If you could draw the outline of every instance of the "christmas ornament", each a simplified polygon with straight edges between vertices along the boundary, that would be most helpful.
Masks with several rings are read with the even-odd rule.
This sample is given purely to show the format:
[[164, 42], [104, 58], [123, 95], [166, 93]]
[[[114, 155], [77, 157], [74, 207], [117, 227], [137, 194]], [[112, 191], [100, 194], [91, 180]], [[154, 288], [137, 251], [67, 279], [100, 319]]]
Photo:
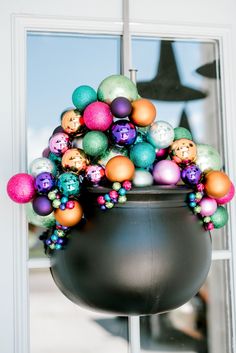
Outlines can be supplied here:
[[207, 195], [213, 198], [219, 198], [223, 197], [227, 195], [229, 191], [231, 186], [231, 182], [229, 178], [224, 172], [220, 171], [212, 171], [208, 173], [207, 173], [205, 177], [205, 181], [204, 183], [205, 187], [205, 191]]
[[35, 189], [36, 189], [38, 193], [43, 193], [43, 194], [47, 193], [53, 188], [55, 184], [55, 180], [54, 176], [51, 173], [45, 172], [38, 174], [35, 180]]
[[88, 157], [87, 156], [82, 149], [72, 148], [65, 152], [65, 153], [62, 158], [62, 166], [65, 171], [73, 172], [77, 174], [78, 174], [83, 171], [85, 171], [86, 168], [89, 163]]
[[106, 165], [110, 159], [116, 156], [128, 156], [128, 152], [127, 149], [123, 148], [111, 147], [104, 153], [98, 161], [98, 163], [104, 167], [104, 169]]
[[200, 214], [203, 216], [210, 216], [214, 214], [217, 208], [217, 204], [215, 200], [211, 198], [207, 197], [203, 197], [200, 202], [199, 205], [201, 207]]
[[216, 211], [211, 217], [211, 220], [214, 226], [214, 228], [218, 229], [226, 225], [226, 224], [228, 220], [228, 214], [227, 210], [223, 206], [219, 206]]
[[33, 201], [32, 204], [33, 209], [35, 213], [41, 216], [46, 216], [52, 213], [53, 209], [53, 208], [50, 201], [47, 196], [43, 195], [39, 195], [41, 196], [36, 196]]
[[132, 182], [135, 187], [144, 187], [151, 186], [153, 183], [153, 177], [151, 173], [148, 170], [140, 168], [136, 168], [135, 171], [134, 177], [132, 181]]
[[78, 176], [73, 173], [67, 172], [60, 175], [57, 182], [58, 189], [59, 189], [61, 193], [67, 197], [74, 196], [78, 196], [79, 194], [80, 188], [80, 184]]
[[67, 134], [72, 135], [82, 136], [85, 132], [86, 131], [86, 127], [85, 125], [82, 117], [78, 110], [69, 110], [65, 112], [64, 112], [62, 116], [62, 119], [61, 124], [63, 129]]
[[184, 183], [191, 186], [197, 185], [200, 181], [202, 177], [202, 173], [200, 169], [195, 164], [191, 164], [187, 166], [181, 171], [181, 177]]
[[177, 183], [179, 181], [180, 177], [180, 170], [178, 166], [175, 162], [168, 160], [163, 160], [156, 163], [156, 164], [153, 169], [153, 176], [154, 180], [157, 184], [164, 185], [173, 185]]
[[127, 98], [123, 97], [118, 97], [114, 99], [111, 104], [111, 111], [113, 115], [117, 118], [121, 119], [126, 117], [129, 116], [132, 110], [132, 106], [130, 101]]
[[112, 141], [115, 145], [122, 146], [128, 146], [134, 143], [135, 139], [136, 141], [137, 134], [135, 126], [130, 122], [126, 120], [119, 120], [112, 124], [112, 125], [110, 129], [110, 136]]
[[167, 158], [169, 153], [169, 148], [165, 148], [163, 149], [156, 149], [156, 160], [159, 161]]
[[84, 111], [83, 116], [85, 125], [91, 130], [93, 130], [106, 131], [110, 126], [112, 124], [113, 118], [109, 105], [103, 102], [95, 102], [90, 104], [89, 104]]
[[184, 139], [179, 139], [172, 143], [170, 149], [170, 155], [173, 160], [178, 164], [184, 165], [188, 165], [196, 160], [197, 152], [196, 146], [194, 142], [192, 140]]
[[138, 126], [143, 127], [149, 126], [150, 125], [154, 122], [156, 115], [156, 109], [153, 103], [147, 99], [142, 98], [132, 102], [132, 112], [130, 116], [131, 121]]
[[174, 129], [174, 141], [184, 138], [184, 139], [193, 140], [191, 132], [187, 129], [183, 127], [177, 127], [175, 128]]
[[133, 162], [136, 167], [142, 168], [146, 168], [148, 167], [155, 161], [156, 155], [154, 147], [150, 144], [146, 142], [141, 142], [136, 144], [131, 148], [130, 153], [130, 158]]
[[83, 211], [81, 206], [78, 201], [72, 201], [73, 205], [73, 208], [69, 207], [64, 210], [62, 210], [59, 208], [54, 211], [54, 214], [55, 218], [59, 223], [60, 224], [67, 227], [72, 227], [79, 223], [82, 218], [83, 214]]
[[46, 216], [41, 216], [37, 214], [34, 210], [31, 202], [30, 202], [25, 205], [26, 212], [26, 216], [29, 223], [36, 226], [46, 228], [50, 228], [54, 226], [56, 221], [54, 215], [54, 213], [52, 212]]
[[223, 205], [229, 202], [233, 199], [235, 192], [235, 188], [232, 182], [231, 183], [231, 184], [229, 192], [224, 196], [220, 198], [216, 198], [215, 201], [216, 199], [217, 204], [222, 205]]
[[85, 177], [88, 181], [90, 183], [94, 185], [94, 186], [98, 186], [100, 182], [104, 179], [105, 173], [105, 171], [103, 167], [97, 164], [95, 165], [89, 165], [86, 170]]
[[84, 136], [83, 141], [83, 149], [86, 154], [93, 157], [97, 157], [103, 154], [104, 154], [108, 147], [108, 139], [106, 135], [103, 132], [99, 131], [90, 131]]
[[202, 172], [206, 172], [210, 170], [220, 170], [222, 167], [222, 162], [221, 158], [219, 154], [215, 149], [215, 148], [209, 145], [205, 144], [197, 144], [197, 152], [196, 165], [200, 168]]
[[74, 105], [78, 110], [82, 112], [88, 105], [97, 100], [97, 94], [95, 90], [91, 87], [86, 85], [84, 85], [77, 87], [73, 92], [72, 97], [72, 101]]
[[19, 173], [11, 177], [7, 184], [7, 191], [8, 195], [14, 202], [19, 203], [26, 203], [30, 201], [31, 201], [35, 194], [34, 180], [33, 176], [30, 175], [26, 173]]
[[74, 137], [71, 142], [72, 148], [76, 148], [81, 149], [83, 148], [83, 138], [80, 136], [76, 137]]
[[164, 121], [160, 121], [153, 123], [147, 133], [147, 141], [152, 144], [155, 148], [162, 149], [168, 147], [173, 142], [174, 138], [174, 130], [172, 126], [168, 123]]
[[127, 157], [123, 156], [118, 156], [111, 158], [106, 165], [105, 170], [105, 174], [108, 180], [114, 182], [116, 181], [121, 182], [127, 180], [132, 180], [134, 175], [135, 169], [133, 162]]
[[59, 156], [67, 151], [70, 146], [69, 136], [67, 134], [63, 133], [57, 133], [53, 135], [52, 136], [49, 141], [49, 147], [51, 152]]
[[47, 172], [50, 173], [55, 176], [57, 172], [57, 169], [55, 163], [49, 159], [44, 157], [41, 157], [34, 160], [30, 163], [29, 169], [29, 173], [34, 177], [35, 177], [43, 172]]

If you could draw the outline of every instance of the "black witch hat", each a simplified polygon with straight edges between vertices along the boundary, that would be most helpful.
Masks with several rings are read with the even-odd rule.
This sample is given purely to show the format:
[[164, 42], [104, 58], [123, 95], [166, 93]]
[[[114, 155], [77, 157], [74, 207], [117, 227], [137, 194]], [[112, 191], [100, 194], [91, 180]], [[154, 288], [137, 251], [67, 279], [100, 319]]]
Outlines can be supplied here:
[[183, 127], [189, 130], [192, 135], [190, 124], [189, 126], [189, 120], [186, 112], [185, 109], [183, 109], [180, 120], [179, 125], [179, 127]]
[[160, 58], [157, 73], [153, 80], [149, 81], [141, 82], [137, 82], [137, 86], [139, 93], [141, 97], [147, 98], [155, 100], [168, 101], [187, 101], [205, 98], [207, 94], [201, 91], [182, 85], [178, 71], [177, 65], [174, 54], [171, 41], [165, 41], [167, 40], [161, 41], [161, 45]]
[[214, 60], [214, 61], [211, 62], [203, 65], [196, 70], [196, 72], [205, 77], [214, 79], [218, 78], [220, 79], [219, 61]]

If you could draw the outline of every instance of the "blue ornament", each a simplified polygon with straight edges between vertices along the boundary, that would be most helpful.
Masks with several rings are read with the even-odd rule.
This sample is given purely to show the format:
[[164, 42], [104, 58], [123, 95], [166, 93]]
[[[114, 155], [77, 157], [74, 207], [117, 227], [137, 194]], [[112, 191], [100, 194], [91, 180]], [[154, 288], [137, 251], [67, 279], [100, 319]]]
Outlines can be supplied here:
[[141, 142], [136, 144], [131, 148], [130, 153], [130, 158], [133, 162], [136, 167], [141, 168], [146, 168], [150, 166], [154, 162], [156, 157], [155, 148], [150, 144], [146, 142]]
[[80, 184], [78, 176], [73, 173], [67, 172], [62, 174], [61, 174], [59, 178], [58, 177], [57, 185], [61, 193], [67, 197], [72, 196], [78, 195], [80, 190]]
[[135, 127], [134, 124], [126, 120], [118, 120], [111, 126], [110, 133], [111, 139], [113, 143], [119, 146], [128, 146], [132, 144], [133, 144], [136, 139], [137, 135], [137, 132]]
[[55, 183], [55, 179], [53, 175], [51, 173], [47, 172], [43, 172], [43, 173], [38, 174], [35, 180], [35, 187], [39, 193], [44, 193], [44, 194], [48, 192], [54, 187]]

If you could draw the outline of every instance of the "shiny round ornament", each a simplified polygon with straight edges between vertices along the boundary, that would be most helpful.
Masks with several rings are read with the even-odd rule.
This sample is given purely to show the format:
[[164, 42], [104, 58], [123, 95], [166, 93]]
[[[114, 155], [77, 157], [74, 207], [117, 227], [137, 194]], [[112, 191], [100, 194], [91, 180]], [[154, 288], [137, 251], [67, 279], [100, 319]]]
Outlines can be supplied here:
[[87, 85], [81, 85], [74, 90], [72, 96], [72, 101], [74, 105], [79, 111], [83, 111], [88, 105], [97, 100], [97, 94], [95, 90], [91, 87]]
[[55, 180], [54, 176], [51, 173], [45, 172], [38, 174], [35, 180], [35, 189], [36, 189], [38, 193], [43, 193], [43, 194], [47, 193], [51, 190], [52, 190], [55, 185]]
[[100, 158], [97, 162], [105, 168], [106, 165], [110, 159], [116, 156], [128, 156], [128, 152], [127, 149], [123, 148], [124, 149], [117, 147], [110, 147]]
[[48, 158], [50, 160], [56, 165], [57, 169], [60, 169], [61, 165], [61, 158], [62, 160], [61, 156], [55, 154], [51, 152], [50, 151]]
[[123, 156], [116, 156], [109, 160], [109, 161], [106, 166], [105, 171], [106, 176], [109, 181], [113, 182], [117, 181], [118, 182], [122, 182], [126, 180], [132, 180], [134, 175], [135, 169], [133, 162], [127, 157]]
[[172, 126], [168, 123], [164, 121], [159, 121], [152, 124], [147, 133], [147, 141], [152, 144], [155, 148], [161, 149], [169, 147], [172, 143], [174, 139], [174, 130]]
[[54, 226], [56, 221], [54, 215], [54, 213], [52, 212], [46, 216], [41, 216], [37, 214], [34, 210], [31, 202], [30, 202], [26, 204], [26, 216], [29, 223], [36, 226], [46, 228], [50, 228]]
[[70, 142], [69, 137], [67, 134], [63, 133], [57, 133], [53, 135], [52, 135], [49, 141], [49, 147], [51, 152], [59, 156], [67, 151], [70, 146]]
[[168, 160], [162, 160], [155, 164], [154, 168], [153, 169], [153, 176], [154, 180], [157, 184], [164, 185], [173, 185], [177, 183], [179, 181], [180, 177], [180, 170], [178, 166], [175, 162]]
[[169, 148], [165, 148], [163, 149], [156, 149], [156, 160], [159, 161], [167, 158], [169, 154]]
[[110, 129], [110, 133], [111, 139], [113, 143], [119, 146], [128, 146], [132, 144], [133, 144], [136, 139], [137, 135], [137, 132], [135, 127], [134, 124], [126, 120], [119, 120], [112, 124], [112, 125]]
[[125, 76], [121, 75], [111, 75], [103, 80], [100, 84], [97, 92], [98, 100], [111, 104], [114, 99], [118, 97], [122, 97], [126, 98], [130, 101], [136, 100], [138, 97], [138, 93], [136, 85], [129, 79]]
[[154, 122], [156, 115], [156, 109], [154, 105], [151, 101], [147, 99], [142, 98], [132, 102], [132, 112], [130, 116], [130, 120], [136, 125], [141, 127], [145, 127], [150, 125]]
[[59, 208], [54, 211], [54, 215], [56, 220], [60, 225], [68, 227], [72, 227], [79, 223], [82, 218], [83, 214], [83, 210], [81, 206], [78, 201], [73, 201], [73, 208], [67, 208], [64, 210], [62, 210]]
[[52, 213], [53, 209], [52, 205], [49, 199], [45, 195], [42, 195], [35, 197], [32, 203], [32, 206], [35, 213], [41, 216], [46, 216]]
[[127, 98], [123, 97], [118, 97], [114, 99], [111, 104], [111, 111], [113, 115], [117, 118], [121, 119], [126, 117], [129, 116], [132, 110], [132, 106], [130, 101]]
[[43, 150], [42, 155], [42, 157], [45, 158], [49, 158], [50, 151], [49, 147], [47, 147]]
[[222, 161], [221, 157], [218, 152], [215, 148], [209, 145], [205, 144], [197, 144], [197, 154], [196, 163], [203, 173], [212, 170], [220, 170], [222, 167]]
[[86, 170], [85, 176], [88, 181], [95, 186], [99, 185], [100, 182], [104, 179], [105, 175], [105, 171], [103, 167], [99, 165], [89, 165]]
[[228, 221], [228, 214], [227, 209], [222, 206], [218, 206], [218, 207], [215, 213], [211, 216], [211, 220], [214, 226], [214, 228], [218, 229], [225, 226]]
[[137, 168], [136, 167], [134, 177], [132, 181], [133, 185], [136, 187], [144, 187], [151, 186], [153, 183], [153, 177], [151, 173], [145, 169]]
[[231, 182], [229, 178], [224, 172], [220, 171], [211, 171], [206, 174], [204, 183], [205, 187], [205, 191], [207, 195], [213, 198], [220, 198], [225, 196], [229, 193], [231, 185]]
[[199, 204], [199, 205], [201, 208], [200, 214], [204, 217], [210, 216], [214, 214], [216, 212], [217, 208], [217, 201], [216, 203], [215, 199], [207, 197], [203, 197]]
[[140, 142], [142, 143], [138, 143], [133, 146], [132, 147], [130, 151], [130, 158], [133, 162], [136, 167], [142, 168], [146, 168], [150, 166], [155, 161], [156, 155], [154, 147], [150, 144], [146, 142]]
[[113, 116], [110, 109], [109, 105], [103, 102], [96, 102], [89, 104], [84, 111], [83, 116], [85, 125], [91, 130], [94, 130], [105, 131], [109, 128], [113, 121]]
[[196, 160], [197, 150], [195, 143], [191, 140], [185, 139], [180, 139], [175, 141], [171, 144], [170, 151], [170, 155], [173, 160], [178, 164], [187, 165], [195, 161]]
[[[55, 135], [57, 133], [64, 133], [64, 131], [61, 125], [58, 126], [53, 130], [52, 135]], [[64, 111], [61, 116], [62, 118], [62, 116], [64, 113]]]
[[187, 166], [182, 170], [181, 175], [181, 177], [185, 184], [193, 186], [198, 184], [200, 182], [202, 175], [202, 173], [198, 166], [194, 165], [196, 164], [192, 164]]
[[62, 119], [61, 124], [63, 129], [67, 134], [71, 135], [75, 135], [79, 136], [83, 135], [86, 129], [86, 127], [85, 125], [82, 117], [78, 110], [69, 110], [65, 112], [64, 112], [62, 116]]
[[97, 157], [103, 154], [104, 154], [108, 147], [108, 139], [107, 137], [103, 132], [99, 131], [89, 131], [91, 132], [87, 132], [83, 139], [83, 149], [86, 154], [93, 157]]
[[81, 149], [83, 148], [83, 137], [79, 136], [77, 138], [77, 136], [73, 138], [71, 142], [72, 148], [76, 148]]
[[223, 205], [231, 201], [233, 198], [235, 194], [235, 188], [232, 182], [231, 183], [231, 184], [229, 192], [224, 196], [220, 198], [216, 198], [216, 200], [217, 204], [222, 205]]
[[47, 172], [50, 173], [55, 176], [57, 172], [57, 169], [55, 163], [49, 159], [47, 158], [41, 157], [32, 161], [29, 167], [29, 173], [34, 177], [43, 172]]
[[184, 138], [184, 139], [193, 140], [191, 132], [187, 129], [183, 127], [177, 127], [175, 128], [174, 129], [174, 141]]
[[10, 178], [7, 184], [7, 191], [8, 195], [14, 202], [19, 203], [26, 203], [30, 201], [31, 201], [35, 194], [34, 177], [26, 173], [18, 173]]
[[65, 171], [73, 172], [76, 174], [78, 174], [86, 169], [87, 165], [89, 165], [89, 160], [86, 154], [85, 153], [82, 149], [73, 148], [65, 152], [62, 158], [62, 166]]
[[[80, 184], [78, 176], [73, 173], [67, 172], [62, 174], [61, 174], [58, 179], [57, 184], [58, 188], [61, 193], [67, 197], [74, 196], [78, 196], [80, 191]], [[62, 198], [61, 201], [63, 202]]]

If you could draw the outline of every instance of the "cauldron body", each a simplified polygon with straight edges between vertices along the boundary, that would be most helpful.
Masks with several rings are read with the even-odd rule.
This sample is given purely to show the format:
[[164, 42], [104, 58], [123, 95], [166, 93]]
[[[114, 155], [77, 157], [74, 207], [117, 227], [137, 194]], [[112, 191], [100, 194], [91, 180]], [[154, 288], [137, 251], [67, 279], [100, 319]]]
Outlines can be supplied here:
[[55, 282], [61, 291], [71, 300], [75, 303], [99, 310], [110, 312], [120, 315], [146, 315], [164, 312], [179, 307], [196, 294], [205, 280], [208, 273], [211, 261], [211, 241], [210, 234], [204, 231], [202, 225], [189, 209], [185, 202], [187, 190], [181, 187], [153, 187], [145, 189], [135, 189], [129, 192], [126, 204], [118, 204], [111, 210], [104, 212], [96, 205], [96, 199], [98, 195], [107, 191], [106, 189], [94, 189], [84, 196], [84, 206], [86, 221], [72, 230], [71, 237], [65, 250], [53, 252], [51, 272]]

